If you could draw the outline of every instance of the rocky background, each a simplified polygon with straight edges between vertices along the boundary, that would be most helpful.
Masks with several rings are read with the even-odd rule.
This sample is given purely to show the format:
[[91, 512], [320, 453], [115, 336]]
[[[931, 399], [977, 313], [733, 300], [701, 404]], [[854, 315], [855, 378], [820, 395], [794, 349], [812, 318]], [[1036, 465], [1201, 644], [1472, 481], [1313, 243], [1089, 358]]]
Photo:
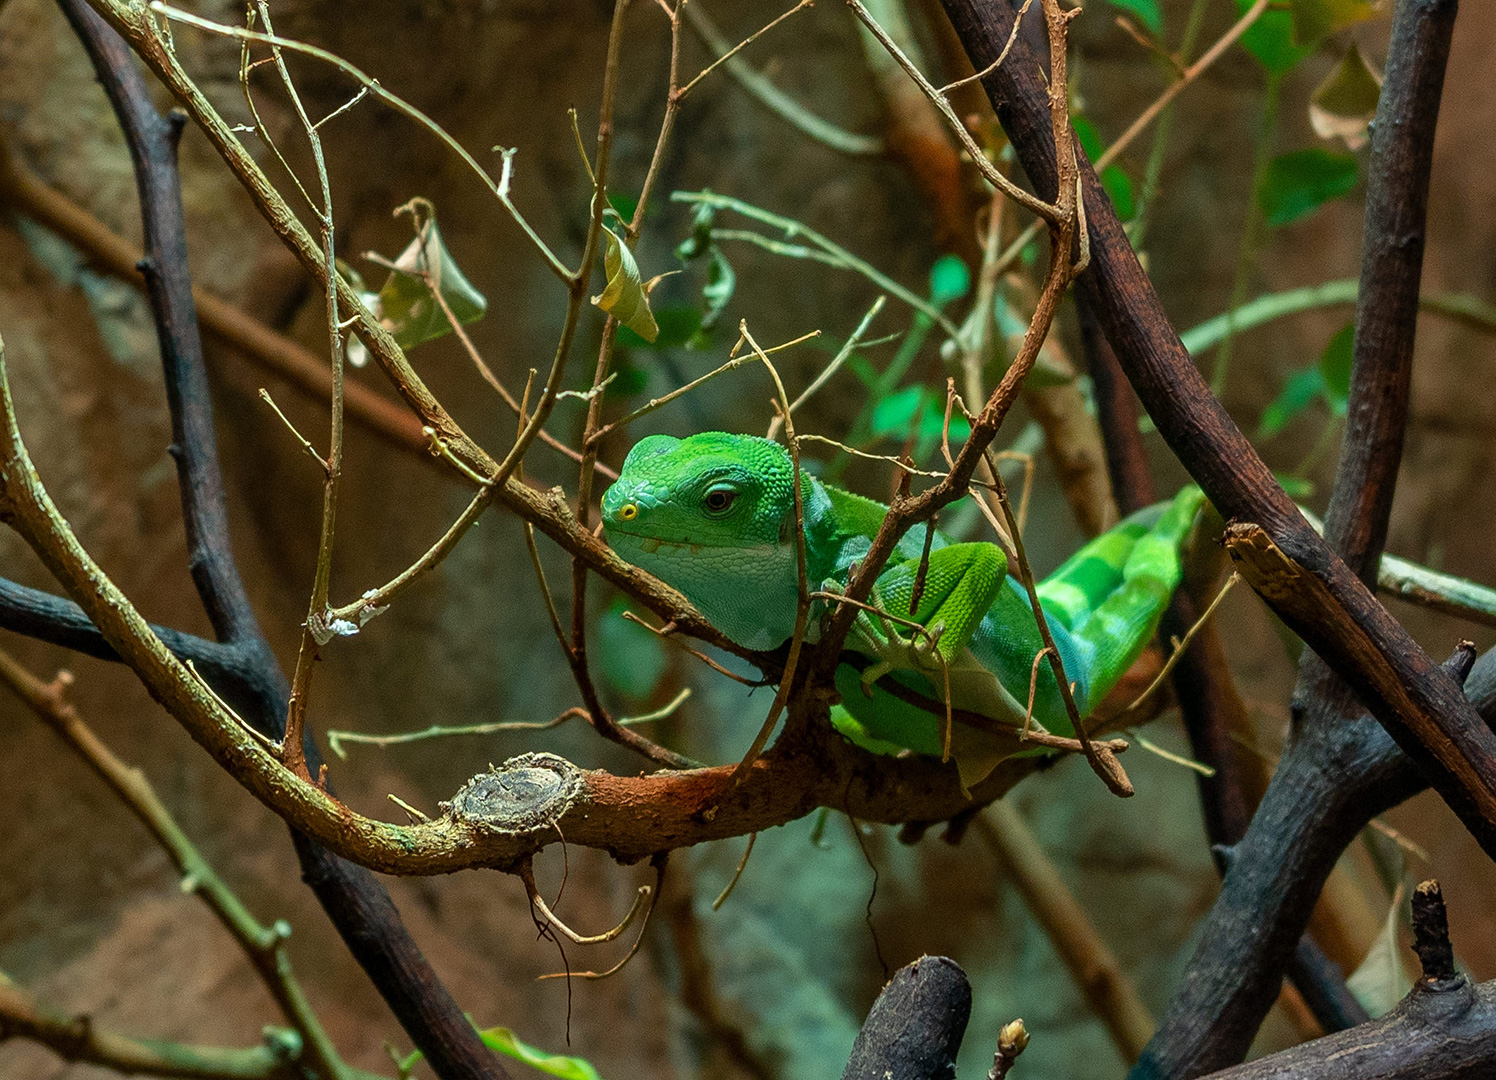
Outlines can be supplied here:
[[[835, 1077], [885, 972], [925, 952], [952, 955], [973, 975], [976, 1002], [962, 1075], [983, 1075], [999, 1025], [1022, 1014], [1035, 1038], [1018, 1071], [1025, 1077], [1121, 1076], [1123, 1061], [978, 834], [952, 849], [932, 835], [914, 847], [834, 815], [817, 837], [811, 819], [762, 835], [741, 884], [719, 913], [709, 907], [741, 856], [743, 840], [681, 854], [641, 955], [607, 982], [533, 981], [564, 962], [535, 932], [519, 882], [487, 872], [388, 883], [414, 934], [474, 1020], [589, 1058], [604, 1077]], [[177, 886], [164, 855], [56, 739], [7, 696], [0, 706], [0, 969], [54, 1004], [135, 1035], [247, 1044], [279, 1017], [225, 932]], [[152, 620], [206, 633], [188, 576], [158, 359], [147, 309], [134, 288], [92, 272], [65, 242], [7, 209], [0, 224], [0, 323], [23, 428], [45, 482], [92, 553]], [[277, 30], [344, 55], [438, 119], [467, 147], [518, 146], [515, 201], [565, 260], [579, 251], [589, 196], [565, 110], [594, 125], [611, 6], [598, 0], [292, 1], [276, 4]], [[317, 727], [389, 733], [442, 724], [547, 719], [576, 702], [513, 520], [491, 513], [442, 567], [360, 635], [326, 649], [310, 714]], [[7, 636], [3, 644], [39, 672], [72, 668], [77, 706], [119, 754], [139, 766], [255, 913], [292, 922], [294, 964], [349, 1062], [389, 1073], [385, 1044], [408, 1045], [302, 885], [283, 826], [206, 758], [124, 670]], [[1137, 750], [1126, 761], [1140, 794], [1118, 803], [1074, 760], [1026, 782], [1012, 796], [1155, 1012], [1162, 1013], [1215, 885], [1190, 772]], [[479, 182], [423, 131], [366, 102], [325, 128], [342, 251], [396, 253], [410, 232], [390, 211], [416, 194], [434, 200], [449, 247], [491, 306], [472, 338], [511, 389], [548, 362], [563, 310], [562, 292]], [[799, 136], [723, 77], [709, 78], [685, 103], [659, 191], [710, 187], [806, 222], [918, 291], [938, 253], [936, 221], [905, 170], [889, 160], [846, 157]], [[1388, 549], [1490, 583], [1494, 571], [1496, 351], [1489, 336], [1427, 316], [1420, 327], [1412, 422]], [[243, 358], [210, 346], [236, 551], [269, 636], [290, 668], [312, 575], [320, 487], [314, 470], [254, 394], [265, 385], [313, 442], [325, 442], [325, 413]], [[1261, 71], [1238, 49], [1182, 98], [1149, 245], [1150, 271], [1179, 327], [1225, 311], [1235, 270], [1262, 94]], [[139, 237], [133, 176], [115, 121], [68, 26], [48, 0], [8, 0], [0, 9], [0, 136], [16, 158], [125, 236]], [[1467, 4], [1455, 34], [1435, 163], [1425, 287], [1496, 299], [1496, 181], [1486, 150], [1495, 120], [1496, 8]], [[182, 151], [193, 266], [198, 283], [317, 349], [321, 301], [202, 138], [189, 130]], [[440, 534], [468, 496], [422, 462], [352, 427], [333, 593], [344, 598], [388, 579]], [[633, 770], [639, 763], [579, 727], [381, 749], [355, 746], [333, 774], [343, 796], [365, 813], [388, 814], [387, 791], [428, 809], [486, 764], [528, 749], [554, 750], [585, 766]], [[644, 712], [688, 682], [699, 691], [658, 734], [712, 761], [737, 757], [769, 702], [670, 653], [660, 679], [627, 692], [643, 660], [598, 585], [593, 596], [617, 708]], [[746, 55], [779, 86], [848, 130], [878, 134], [885, 120], [852, 17], [826, 2], [764, 39]], [[861, 277], [740, 247], [729, 324], [747, 316], [765, 343], [819, 328], [843, 338], [877, 292]], [[1496, 871], [1434, 796], [1393, 813], [1390, 824], [1423, 847], [1448, 896], [1457, 949], [1476, 977], [1496, 976]], [[1075, 90], [1098, 129], [1115, 136], [1165, 83], [1158, 62], [1112, 23], [1116, 10], [1094, 0], [1075, 24]], [[664, 97], [669, 32], [657, 6], [639, 2], [628, 14], [613, 174], [619, 191], [637, 188], [654, 144]], [[1250, 296], [1357, 273], [1361, 189], [1304, 222], [1265, 233]], [[1311, 362], [1349, 315], [1344, 307], [1277, 322], [1239, 338], [1226, 403], [1249, 430], [1292, 370]], [[1294, 671], [1266, 611], [1243, 589], [1222, 608], [1222, 631], [1270, 757], [1281, 740]], [[418, 369], [471, 433], [495, 448], [512, 436], [512, 420], [449, 338], [416, 351]], [[636, 431], [761, 430], [770, 413], [761, 376], [750, 367], [652, 417]], [[647, 873], [574, 849], [562, 913], [587, 932], [617, 921]], [[179, 55], [223, 111], [242, 119], [237, 46], [180, 29]], [[1081, 539], [1043, 461], [1029, 545], [1042, 571]], [[1315, 145], [1304, 105], [1334, 57], [1309, 58], [1285, 82], [1276, 151]], [[721, 362], [716, 349], [633, 352], [639, 393], [662, 391]], [[659, 197], [639, 253], [646, 275], [670, 268], [689, 216]], [[1386, 917], [1387, 899], [1359, 849], [1344, 866], [1364, 947]], [[32, 1045], [0, 1044], [0, 1078], [93, 1075]], [[1435, 656], [1466, 635], [1488, 648], [1491, 632], [1398, 605], [1395, 610]], [[860, 403], [857, 383], [843, 376], [804, 415], [801, 428], [839, 435]], [[1327, 417], [1312, 408], [1263, 449], [1273, 467], [1291, 471], [1313, 448]], [[326, 67], [292, 64], [315, 115], [333, 110], [351, 89]], [[45, 588], [48, 576], [16, 537], [0, 534], [3, 574]], [[734, 41], [778, 12], [733, 0], [708, 8]], [[590, 370], [602, 319], [589, 311], [571, 372], [576, 386]], [[295, 146], [293, 118], [266, 84], [256, 84], [272, 127]], [[910, 14], [938, 67], [937, 6], [914, 3]], [[804, 349], [784, 366], [793, 394], [826, 359]], [[530, 472], [574, 487], [574, 470], [540, 448]], [[572, 968], [607, 968], [619, 946], [567, 951]], [[1290, 1011], [1277, 1011], [1260, 1041], [1269, 1047], [1296, 1038]], [[561, 404], [551, 430], [575, 441], [582, 407]], [[661, 303], [690, 303], [694, 278], [664, 284]], [[1209, 4], [1204, 41], [1229, 24], [1231, 5]], [[1379, 62], [1385, 22], [1353, 32]], [[1165, 718], [1149, 737], [1182, 751], [1177, 724]], [[687, 33], [682, 71], [699, 71], [706, 54]], [[554, 848], [539, 867], [551, 892], [564, 871]], [[233, 22], [236, 5], [205, 0], [195, 10]], [[1161, 488], [1183, 476], [1156, 444]], [[546, 552], [553, 582], [564, 595], [567, 563]], [[1329, 452], [1309, 472], [1323, 487], [1335, 464]], [[1122, 163], [1140, 179], [1148, 140]], [[880, 495], [888, 480], [871, 470], [854, 476]], [[1169, 2], [1168, 25], [1181, 26], [1186, 5]], [[616, 466], [628, 445], [613, 440], [604, 457]]]

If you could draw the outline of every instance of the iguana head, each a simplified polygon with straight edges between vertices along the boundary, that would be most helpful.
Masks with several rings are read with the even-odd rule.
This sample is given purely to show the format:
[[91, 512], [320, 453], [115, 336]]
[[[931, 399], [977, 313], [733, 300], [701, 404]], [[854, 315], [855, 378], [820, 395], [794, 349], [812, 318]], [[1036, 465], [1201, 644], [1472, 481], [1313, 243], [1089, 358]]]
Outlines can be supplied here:
[[625, 460], [619, 478], [602, 497], [603, 522], [610, 545], [623, 557], [680, 590], [729, 638], [749, 648], [774, 648], [792, 634], [798, 594], [794, 530], [793, 466], [787, 450], [762, 437], [711, 432], [680, 439], [659, 434], [636, 443]]

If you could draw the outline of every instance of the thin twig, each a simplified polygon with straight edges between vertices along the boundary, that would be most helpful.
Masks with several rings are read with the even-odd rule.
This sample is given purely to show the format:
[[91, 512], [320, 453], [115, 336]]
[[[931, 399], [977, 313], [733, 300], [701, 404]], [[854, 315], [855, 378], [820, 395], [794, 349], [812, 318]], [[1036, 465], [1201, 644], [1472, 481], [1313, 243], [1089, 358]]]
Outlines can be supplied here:
[[730, 880], [712, 903], [712, 910], [716, 911], [720, 909], [735, 889], [747, 865], [755, 844], [758, 833], [754, 832], [749, 835], [749, 839], [743, 854]]
[[[995, 60], [979, 71], [940, 87], [937, 93], [944, 98], [953, 90], [983, 79], [997, 69], [1005, 61], [1020, 30], [1022, 19], [1029, 9], [1034, 0], [1024, 0], [1015, 17], [1007, 42]], [[973, 395], [973, 400], [980, 400], [981, 395]]]
[[[1236, 21], [1216, 43], [1155, 99], [1121, 135], [1091, 165], [1098, 175], [1117, 160], [1126, 149], [1163, 111], [1181, 92], [1214, 64], [1257, 20], [1269, 7], [1273, 0], [1259, 0]], [[1026, 247], [1033, 242], [1042, 227], [1042, 222], [1034, 222], [1005, 249], [998, 261], [1000, 272], [1004, 272], [1016, 262]]]
[[619, 937], [635, 919], [651, 899], [653, 891], [650, 885], [640, 886], [630, 910], [619, 924], [597, 935], [586, 936], [577, 933], [551, 911], [535, 884], [532, 864], [528, 860], [520, 866], [518, 873], [525, 885], [532, 908], [538, 909], [540, 915], [548, 925], [576, 944], [587, 945], [606, 943]]
[[[950, 336], [957, 337], [959, 329], [950, 319], [926, 300], [901, 285], [871, 265], [817, 231], [796, 220], [773, 213], [739, 199], [706, 190], [693, 192], [676, 191], [671, 194], [671, 201], [729, 210], [783, 231], [786, 239], [805, 238], [820, 252], [809, 252], [831, 265], [857, 272], [879, 287], [929, 318]], [[756, 234], [731, 234], [737, 239], [771, 241]], [[713, 237], [718, 236], [721, 231], [713, 228]]]
[[792, 691], [800, 654], [803, 646], [811, 601], [808, 577], [804, 509], [800, 455], [788, 398], [781, 379], [773, 363], [749, 331], [747, 323], [745, 319], [739, 323], [740, 333], [767, 370], [774, 384], [783, 419], [788, 450], [791, 457], [798, 600], [795, 623], [784, 668], [776, 694], [766, 718], [748, 751], [739, 763], [736, 774], [739, 782], [745, 777], [766, 743]]
[[[727, 362], [661, 397], [652, 399], [619, 419], [599, 428], [588, 437], [587, 442], [594, 445], [613, 432], [626, 426], [716, 378], [757, 360], [757, 355], [753, 353], [738, 355], [735, 347], [732, 356]], [[815, 330], [764, 351], [767, 356], [803, 343], [820, 335], [821, 330]]]
[[1043, 220], [1053, 225], [1064, 219], [1066, 213], [1061, 207], [1047, 203], [1016, 185], [995, 166], [967, 130], [942, 92], [936, 89], [876, 20], [860, 0], [845, 0], [853, 13], [894, 58], [941, 113], [951, 130], [985, 179], [996, 188]]
[[[1115, 758], [1095, 749], [1086, 731], [1084, 720], [1078, 709], [1062, 658], [1052, 636], [1047, 615], [1039, 597], [1032, 569], [1027, 560], [1022, 536], [1005, 487], [998, 477], [997, 497], [1012, 537], [1020, 579], [1028, 595], [1036, 624], [1042, 638], [1052, 671], [1075, 734], [1092, 769], [1114, 794], [1125, 798], [1135, 793], [1133, 787]], [[989, 469], [996, 476], [997, 470], [995, 462], [989, 462]]]
[[736, 54], [792, 15], [813, 6], [814, 0], [800, 0], [797, 4], [780, 15], [719, 56], [673, 95], [676, 99], [683, 99], [698, 83], [719, 66], [731, 60]]
[[[749, 66], [742, 57], [735, 56], [728, 59], [725, 65], [727, 73], [756, 101], [804, 134], [837, 152], [852, 156], [880, 157], [887, 151], [883, 139], [846, 131], [812, 112], [774, 85], [772, 81]], [[685, 19], [708, 49], [719, 56], [732, 46], [697, 1], [684, 5]]]
[[[790, 405], [788, 410], [791, 415], [825, 385], [853, 353], [873, 321], [885, 305], [887, 296], [879, 295], [863, 318], [834, 357]], [[778, 414], [771, 419], [766, 435], [769, 440], [776, 440], [783, 425], [783, 419]]]
[[173, 21], [183, 23], [211, 33], [300, 53], [327, 63], [356, 81], [371, 94], [430, 132], [482, 178], [491, 193], [497, 197], [558, 278], [567, 282], [573, 275], [530, 225], [509, 197], [508, 186], [513, 150], [503, 156], [501, 176], [497, 181], [440, 125], [421, 110], [385, 88], [378, 81], [347, 61], [323, 49], [292, 39], [278, 37], [272, 32], [261, 33], [245, 28], [221, 24], [171, 6], [158, 0], [152, 0], [149, 9]]
[[[342, 730], [328, 730], [327, 735], [329, 747], [341, 759], [348, 759], [342, 744], [350, 743], [386, 747], [437, 738], [484, 735], [521, 730], [540, 731], [553, 729], [573, 719], [587, 719], [587, 710], [574, 706], [548, 721], [511, 721], [449, 726], [433, 725], [423, 730], [385, 735], [378, 735]], [[671, 716], [691, 694], [691, 690], [685, 687], [664, 707], [639, 716], [619, 719], [616, 723], [625, 726], [654, 722]]]
[[1233, 572], [1227, 579], [1198, 619], [1191, 625], [1182, 638], [1175, 640], [1173, 650], [1158, 674], [1145, 690], [1122, 711], [1122, 715], [1140, 709], [1146, 701], [1163, 683], [1181, 659], [1197, 632], [1204, 627], [1230, 591], [1242, 579], [1238, 573]]

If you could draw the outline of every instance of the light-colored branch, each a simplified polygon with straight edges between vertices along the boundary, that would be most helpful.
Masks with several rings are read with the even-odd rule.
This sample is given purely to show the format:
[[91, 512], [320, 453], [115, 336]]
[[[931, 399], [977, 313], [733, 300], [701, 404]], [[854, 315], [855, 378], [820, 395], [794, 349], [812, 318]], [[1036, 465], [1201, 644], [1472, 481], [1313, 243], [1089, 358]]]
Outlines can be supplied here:
[[305, 1074], [294, 1061], [287, 1060], [282, 1047], [269, 1044], [241, 1049], [186, 1044], [128, 1037], [97, 1026], [86, 1016], [66, 1016], [38, 1002], [18, 986], [0, 974], [0, 1030], [10, 1036], [30, 1039], [48, 1047], [66, 1061], [91, 1063], [122, 1074], [180, 1078], [187, 1080], [303, 1080]]
[[[505, 721], [453, 726], [434, 725], [418, 731], [381, 735], [373, 735], [354, 731], [328, 730], [327, 735], [329, 747], [340, 759], [348, 759], [342, 744], [361, 744], [385, 747], [438, 738], [485, 735], [518, 730], [540, 731], [553, 729], [573, 719], [586, 718], [586, 709], [570, 708], [549, 721]], [[690, 688], [684, 688], [664, 707], [639, 716], [616, 720], [622, 727], [659, 721], [672, 715], [691, 694]]]
[[[1349, 278], [1260, 296], [1227, 313], [1208, 320], [1180, 334], [1186, 349], [1196, 356], [1218, 344], [1227, 337], [1283, 317], [1324, 307], [1356, 304], [1359, 279]], [[1450, 319], [1485, 333], [1496, 333], [1496, 306], [1467, 294], [1436, 293], [1420, 295], [1419, 304], [1421, 309]]]
[[1000, 800], [973, 821], [979, 834], [989, 843], [1007, 871], [1008, 877], [1066, 965], [1080, 991], [1106, 1025], [1116, 1047], [1129, 1064], [1135, 1062], [1155, 1029], [1155, 1022], [1114, 955], [1083, 910], [1023, 818], [1006, 800]]
[[[1488, 626], [1496, 626], [1496, 590], [1464, 578], [1442, 573], [1400, 557], [1384, 553], [1380, 558], [1377, 577], [1378, 589], [1411, 603]], [[1323, 533], [1323, 521], [1316, 515], [1300, 506], [1300, 511], [1316, 532]]]
[[813, 6], [814, 0], [800, 0], [797, 4], [737, 44], [720, 55], [678, 91], [675, 97], [682, 99], [703, 79], [720, 65], [731, 61], [737, 54], [764, 34], [794, 14]]
[[[184, 890], [196, 894], [235, 938], [285, 1016], [301, 1037], [305, 1064], [331, 1080], [349, 1080], [353, 1073], [341, 1060], [294, 975], [285, 943], [291, 929], [282, 921], [266, 927], [253, 916], [187, 837], [139, 769], [130, 767], [114, 755], [83, 720], [65, 696], [72, 677], [63, 671], [50, 683], [45, 683], [0, 649], [0, 679], [100, 777], [143, 824], [175, 864]], [[0, 1009], [0, 1031], [7, 1024]]]

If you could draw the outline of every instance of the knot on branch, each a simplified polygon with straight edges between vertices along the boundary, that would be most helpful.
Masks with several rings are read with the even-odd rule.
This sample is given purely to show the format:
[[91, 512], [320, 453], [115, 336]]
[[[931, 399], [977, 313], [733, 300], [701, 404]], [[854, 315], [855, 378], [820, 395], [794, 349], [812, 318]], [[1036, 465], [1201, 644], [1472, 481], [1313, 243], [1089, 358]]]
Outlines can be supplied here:
[[528, 833], [551, 826], [569, 810], [583, 790], [582, 771], [565, 759], [550, 753], [526, 753], [472, 778], [448, 801], [439, 806], [454, 822], [480, 830], [509, 835]]

